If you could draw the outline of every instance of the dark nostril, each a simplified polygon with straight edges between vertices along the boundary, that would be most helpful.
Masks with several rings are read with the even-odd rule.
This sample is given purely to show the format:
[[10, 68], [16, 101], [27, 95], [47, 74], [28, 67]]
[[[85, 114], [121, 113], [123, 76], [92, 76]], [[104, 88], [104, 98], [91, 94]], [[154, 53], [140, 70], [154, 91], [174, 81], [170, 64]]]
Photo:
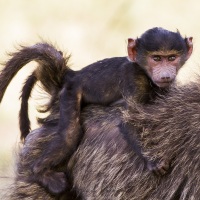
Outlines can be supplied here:
[[160, 78], [163, 80], [170, 80], [170, 77], [168, 76], [164, 76]]

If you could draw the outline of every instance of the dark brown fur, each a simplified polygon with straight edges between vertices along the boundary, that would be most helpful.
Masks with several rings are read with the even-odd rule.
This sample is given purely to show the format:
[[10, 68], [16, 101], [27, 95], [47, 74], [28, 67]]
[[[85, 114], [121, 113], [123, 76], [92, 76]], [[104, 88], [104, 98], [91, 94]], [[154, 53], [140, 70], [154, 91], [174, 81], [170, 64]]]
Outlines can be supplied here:
[[[150, 158], [154, 160], [166, 157], [171, 159], [171, 165], [170, 172], [163, 177], [155, 176], [148, 171], [139, 157], [126, 145], [118, 127], [120, 120], [120, 112], [112, 108], [94, 108], [87, 111], [90, 117], [85, 120], [84, 125], [86, 133], [86, 139], [80, 146], [74, 157], [73, 177], [76, 190], [80, 192], [82, 199], [127, 199], [144, 200], [148, 199], [155, 200], [159, 199], [171, 200], [182, 199], [186, 200], [191, 199], [198, 199], [200, 195], [200, 145], [200, 128], [199, 124], [200, 114], [200, 78], [197, 84], [193, 83], [187, 86], [173, 89], [169, 95], [165, 100], [159, 99], [155, 105], [150, 105], [144, 108], [130, 100], [129, 102], [130, 108], [129, 112], [124, 112], [125, 120], [133, 124], [139, 129], [137, 133], [143, 146], [147, 149], [146, 155], [150, 154]], [[152, 151], [154, 156], [152, 158]]]
[[40, 82], [42, 87], [52, 98], [50, 102], [49, 106], [43, 108], [46, 112], [54, 108], [51, 102], [55, 102], [58, 98], [59, 92], [63, 85], [63, 81], [66, 70], [70, 74], [71, 70], [68, 66], [69, 57], [64, 57], [62, 52], [57, 50], [55, 47], [50, 44], [46, 43], [39, 43], [29, 47], [22, 46], [20, 50], [14, 53], [10, 54], [11, 58], [6, 62], [5, 67], [1, 70], [0, 77], [0, 103], [2, 100], [5, 92], [9, 84], [19, 70], [27, 64], [32, 61], [36, 61], [38, 65], [36, 69], [32, 74], [27, 80], [22, 90], [22, 101], [20, 113], [19, 117], [20, 121], [21, 138], [23, 141], [30, 131], [30, 123], [28, 115], [28, 100], [30, 96], [32, 89], [38, 80]]
[[[58, 199], [69, 200], [80, 200], [71, 186], [68, 186], [68, 190], [58, 196], [59, 195], [54, 195], [44, 188], [44, 185], [39, 183], [38, 180], [42, 179], [45, 174], [42, 175], [38, 174], [38, 176], [33, 174], [32, 167], [37, 159], [39, 155], [40, 157], [44, 148], [49, 145], [50, 141], [57, 139], [56, 126], [52, 127], [43, 127], [35, 130], [30, 133], [25, 140], [25, 142], [18, 155], [16, 172], [15, 175], [15, 180], [14, 182], [7, 192], [7, 196], [4, 197], [4, 199], [13, 200], [18, 200], [22, 199], [25, 200], [29, 199], [36, 200], [54, 200]], [[65, 182], [66, 177], [63, 175], [63, 171], [67, 173], [67, 165], [65, 162], [61, 162], [60, 166], [53, 168], [55, 175], [55, 171], [58, 177], [57, 182], [53, 181], [58, 186], [56, 187], [66, 188], [66, 180]], [[52, 176], [49, 176], [49, 180], [47, 176], [47, 178], [51, 185], [52, 179], [51, 181]], [[55, 155], [48, 155], [51, 156], [58, 156], [55, 151]], [[69, 177], [67, 181], [71, 180]]]

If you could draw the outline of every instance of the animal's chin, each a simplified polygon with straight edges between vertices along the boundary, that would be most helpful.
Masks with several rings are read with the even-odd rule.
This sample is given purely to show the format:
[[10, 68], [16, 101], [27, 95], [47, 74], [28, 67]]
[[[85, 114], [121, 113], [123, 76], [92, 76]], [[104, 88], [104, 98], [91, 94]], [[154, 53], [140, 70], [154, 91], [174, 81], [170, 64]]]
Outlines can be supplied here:
[[161, 82], [157, 81], [158, 82], [154, 82], [158, 87], [165, 88], [169, 87], [172, 83], [172, 81], [165, 82]]

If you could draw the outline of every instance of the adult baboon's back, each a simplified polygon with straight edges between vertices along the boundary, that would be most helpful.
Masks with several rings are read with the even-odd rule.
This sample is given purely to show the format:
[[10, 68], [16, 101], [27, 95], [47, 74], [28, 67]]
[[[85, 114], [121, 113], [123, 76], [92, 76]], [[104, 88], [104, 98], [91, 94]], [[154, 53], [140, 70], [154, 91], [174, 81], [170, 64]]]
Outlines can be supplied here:
[[146, 156], [150, 153], [154, 155], [153, 159], [164, 158], [168, 158], [171, 162], [171, 169], [169, 173], [162, 177], [155, 176], [147, 170], [143, 163], [139, 158], [124, 141], [123, 136], [119, 131], [118, 125], [120, 124], [121, 116], [119, 109], [115, 108], [88, 107], [83, 116], [85, 117], [84, 125], [86, 133], [86, 139], [80, 146], [74, 157], [75, 165], [73, 169], [74, 186], [84, 199], [113, 199], [117, 200], [128, 199], [134, 200], [151, 199], [151, 200], [192, 199], [197, 200], [200, 196], [200, 80], [196, 83], [191, 83], [190, 85], [173, 89], [167, 99], [159, 99], [155, 105], [150, 105], [143, 108], [132, 101], [129, 102], [130, 107], [128, 112], [124, 112], [124, 119], [137, 126], [137, 133], [140, 137], [141, 144], [147, 149]]
[[[73, 191], [80, 195], [80, 199], [97, 200], [121, 200], [126, 199], [152, 200], [199, 199], [200, 193], [200, 127], [199, 123], [200, 119], [200, 79], [198, 82], [187, 86], [173, 89], [166, 100], [159, 99], [155, 105], [151, 105], [143, 107], [134, 103], [130, 99], [129, 106], [129, 112], [125, 112], [123, 107], [118, 106], [108, 107], [92, 106], [88, 107], [83, 111], [82, 118], [85, 135], [84, 141], [80, 145], [78, 150], [70, 161], [68, 167], [71, 172], [71, 180], [73, 184]], [[52, 126], [45, 126], [30, 133], [27, 137], [19, 157], [17, 169], [16, 181], [13, 186], [10, 199], [16, 200], [20, 199], [76, 199], [73, 194], [56, 197], [51, 195], [39, 185], [34, 182], [34, 177], [31, 170], [31, 167], [42, 150], [48, 144], [49, 140], [55, 139], [56, 135], [56, 124], [57, 120], [52, 115], [49, 120], [52, 121]], [[171, 160], [171, 171], [164, 176], [160, 177], [154, 175], [147, 170], [143, 162], [127, 144], [123, 138], [125, 136], [120, 131], [119, 125], [122, 120], [122, 112], [125, 120], [133, 124], [137, 127], [137, 135], [139, 136], [141, 143], [147, 150], [146, 155], [152, 154], [155, 155], [154, 159], [165, 157]], [[66, 168], [65, 163], [58, 168]]]

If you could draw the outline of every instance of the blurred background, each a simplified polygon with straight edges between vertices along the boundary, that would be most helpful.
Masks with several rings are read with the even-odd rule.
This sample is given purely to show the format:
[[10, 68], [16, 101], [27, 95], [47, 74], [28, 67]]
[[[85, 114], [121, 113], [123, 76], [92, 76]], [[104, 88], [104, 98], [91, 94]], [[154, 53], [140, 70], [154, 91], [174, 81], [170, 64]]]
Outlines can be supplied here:
[[[0, 0], [0, 63], [4, 62], [9, 58], [7, 53], [12, 52], [20, 45], [32, 45], [38, 42], [42, 39], [51, 42], [67, 53], [72, 54], [71, 62], [73, 69], [79, 69], [95, 61], [109, 57], [122, 56], [126, 56], [127, 37], [137, 38], [148, 29], [154, 27], [162, 27], [174, 31], [179, 30], [183, 36], [193, 36], [194, 48], [193, 55], [181, 71], [178, 78], [184, 82], [193, 80], [194, 74], [199, 72], [200, 54], [200, 27], [199, 23], [200, 19], [199, 0], [166, 0], [162, 1], [158, 0], [94, 0], [50, 0], [46, 1], [34, 0], [30, 1], [24, 0]], [[0, 106], [0, 188], [4, 187], [12, 178], [14, 169], [13, 164], [14, 157], [19, 141], [18, 116], [19, 106], [19, 97], [21, 86], [27, 76], [34, 69], [35, 63], [31, 63], [17, 74], [16, 78], [11, 83]], [[33, 120], [37, 114], [34, 108], [34, 102], [31, 102], [30, 114]], [[34, 122], [32, 128], [38, 127]], [[1, 64], [0, 68], [4, 67]]]

